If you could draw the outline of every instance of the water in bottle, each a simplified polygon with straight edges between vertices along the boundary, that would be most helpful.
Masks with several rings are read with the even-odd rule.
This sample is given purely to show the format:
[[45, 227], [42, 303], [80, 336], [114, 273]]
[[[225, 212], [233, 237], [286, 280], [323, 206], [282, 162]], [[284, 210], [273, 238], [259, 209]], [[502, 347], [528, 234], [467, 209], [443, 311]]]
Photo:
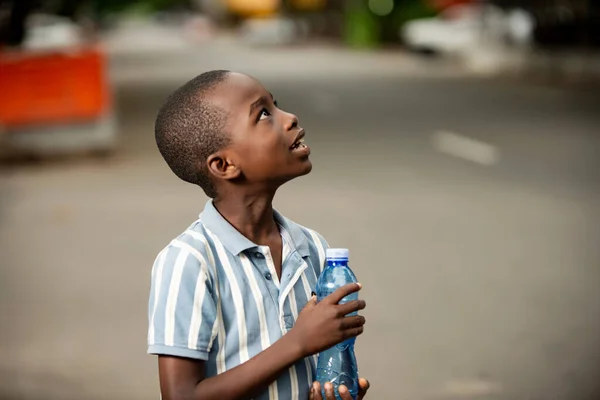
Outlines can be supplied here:
[[[334, 392], [337, 400], [341, 400], [337, 389], [341, 384], [347, 387], [353, 399], [357, 399], [358, 389], [358, 371], [354, 348], [355, 338], [351, 338], [335, 346], [320, 353], [318, 357], [317, 370], [317, 381], [321, 383], [322, 397], [325, 399], [324, 384], [329, 381], [334, 387]], [[317, 282], [316, 291], [318, 302], [345, 285], [358, 282], [356, 277], [349, 267], [348, 262], [349, 253], [348, 249], [327, 249], [326, 258], [326, 265]], [[342, 299], [339, 304], [359, 299], [356, 291]], [[357, 315], [356, 311], [349, 315]]]

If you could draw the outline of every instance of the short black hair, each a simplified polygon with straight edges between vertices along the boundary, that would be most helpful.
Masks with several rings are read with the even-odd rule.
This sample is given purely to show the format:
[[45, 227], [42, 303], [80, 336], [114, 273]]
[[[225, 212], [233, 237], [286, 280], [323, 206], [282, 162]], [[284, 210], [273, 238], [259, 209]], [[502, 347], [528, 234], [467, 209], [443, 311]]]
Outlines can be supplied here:
[[172, 171], [182, 180], [200, 186], [208, 196], [212, 198], [216, 197], [217, 193], [209, 173], [206, 161], [209, 156], [229, 144], [229, 137], [224, 133], [227, 116], [227, 112], [211, 103], [207, 94], [220, 83], [224, 81], [230, 72], [226, 70], [212, 70], [200, 75], [188, 82], [171, 94], [159, 111], [155, 123], [155, 138], [159, 151]]

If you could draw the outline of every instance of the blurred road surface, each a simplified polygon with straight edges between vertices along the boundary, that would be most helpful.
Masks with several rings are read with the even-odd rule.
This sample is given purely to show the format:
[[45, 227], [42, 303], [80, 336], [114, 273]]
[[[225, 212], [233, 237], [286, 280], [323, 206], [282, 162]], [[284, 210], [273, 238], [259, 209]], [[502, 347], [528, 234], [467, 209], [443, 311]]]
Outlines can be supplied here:
[[[597, 246], [600, 241], [600, 167], [600, 121], [598, 95], [586, 90], [473, 79], [429, 63], [414, 62], [403, 56], [383, 56], [311, 49], [249, 51], [224, 43], [221, 51], [207, 43], [193, 52], [183, 48], [163, 55], [115, 53], [113, 63], [123, 147], [113, 159], [14, 167], [2, 173], [0, 301], [0, 397], [31, 400], [158, 399], [155, 358], [146, 355], [146, 306], [150, 269], [156, 253], [194, 219], [206, 201], [200, 190], [177, 181], [160, 159], [153, 142], [153, 118], [163, 99], [180, 83], [211, 67], [246, 69], [265, 81], [284, 109], [297, 113], [305, 127], [315, 167], [312, 174], [285, 186], [276, 200], [276, 206], [291, 218], [323, 233], [332, 245], [350, 247], [353, 267], [364, 286], [362, 295], [368, 302], [366, 332], [356, 344], [361, 374], [373, 381], [369, 399], [541, 399], [564, 400], [597, 398], [600, 351], [600, 266]], [[299, 59], [312, 71], [300, 77]], [[338, 52], [341, 65], [331, 67], [333, 52]]]

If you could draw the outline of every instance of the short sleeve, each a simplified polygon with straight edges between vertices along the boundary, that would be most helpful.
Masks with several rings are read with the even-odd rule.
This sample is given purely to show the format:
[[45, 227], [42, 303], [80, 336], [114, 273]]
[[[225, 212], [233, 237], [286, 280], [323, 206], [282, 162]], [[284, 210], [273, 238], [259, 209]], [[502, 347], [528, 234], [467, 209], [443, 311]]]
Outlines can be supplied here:
[[161, 252], [153, 265], [148, 310], [149, 321], [148, 338], [148, 354], [169, 355], [203, 360], [207, 360], [216, 333], [217, 309], [212, 287], [204, 257], [198, 252], [183, 243], [180, 247], [172, 244]]

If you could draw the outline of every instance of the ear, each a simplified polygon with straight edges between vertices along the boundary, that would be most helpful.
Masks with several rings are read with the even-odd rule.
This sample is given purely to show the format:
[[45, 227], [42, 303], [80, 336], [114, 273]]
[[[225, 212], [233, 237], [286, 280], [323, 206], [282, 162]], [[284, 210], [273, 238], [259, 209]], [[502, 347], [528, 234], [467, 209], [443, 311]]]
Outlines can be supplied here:
[[208, 168], [211, 174], [216, 178], [226, 180], [230, 180], [238, 178], [241, 174], [241, 171], [233, 162], [224, 152], [218, 152], [213, 154], [208, 157], [207, 162]]

